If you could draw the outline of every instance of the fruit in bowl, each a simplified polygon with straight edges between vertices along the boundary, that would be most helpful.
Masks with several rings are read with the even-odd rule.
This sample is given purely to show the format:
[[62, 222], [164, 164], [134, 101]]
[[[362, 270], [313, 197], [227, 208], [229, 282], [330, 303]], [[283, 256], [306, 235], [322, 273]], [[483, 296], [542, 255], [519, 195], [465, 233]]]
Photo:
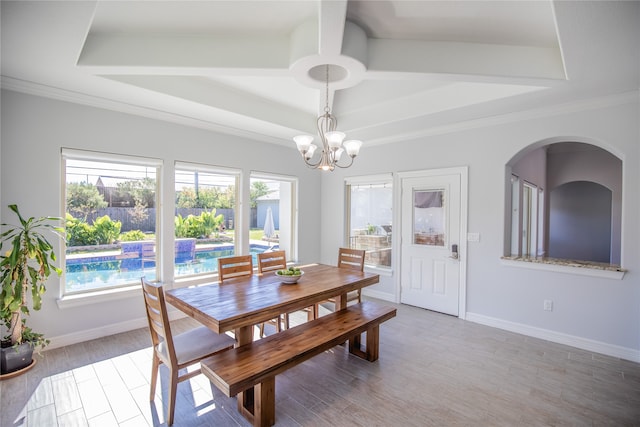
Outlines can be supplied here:
[[278, 270], [274, 273], [280, 278], [283, 283], [296, 283], [304, 273], [303, 271], [296, 267], [292, 267], [287, 268], [289, 269]]

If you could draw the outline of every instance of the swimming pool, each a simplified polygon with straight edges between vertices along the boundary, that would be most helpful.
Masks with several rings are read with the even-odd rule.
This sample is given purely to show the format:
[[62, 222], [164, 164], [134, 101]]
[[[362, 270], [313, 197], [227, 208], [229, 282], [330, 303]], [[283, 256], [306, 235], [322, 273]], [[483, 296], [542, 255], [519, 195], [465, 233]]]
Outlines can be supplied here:
[[[143, 252], [135, 253], [127, 251], [129, 255], [125, 258], [117, 254], [96, 256], [78, 257], [67, 260], [65, 274], [66, 292], [80, 292], [100, 288], [121, 286], [127, 284], [138, 282], [141, 276], [145, 276], [152, 281], [156, 279], [156, 264], [154, 256], [143, 256]], [[234, 255], [234, 247], [230, 245], [196, 248], [190, 257], [178, 250], [175, 257], [175, 266], [174, 273], [175, 277], [182, 277], [217, 272], [217, 260], [221, 257]], [[250, 244], [250, 252], [253, 256], [254, 265], [257, 265], [257, 254], [270, 249], [278, 249], [278, 245], [272, 246], [257, 244]]]

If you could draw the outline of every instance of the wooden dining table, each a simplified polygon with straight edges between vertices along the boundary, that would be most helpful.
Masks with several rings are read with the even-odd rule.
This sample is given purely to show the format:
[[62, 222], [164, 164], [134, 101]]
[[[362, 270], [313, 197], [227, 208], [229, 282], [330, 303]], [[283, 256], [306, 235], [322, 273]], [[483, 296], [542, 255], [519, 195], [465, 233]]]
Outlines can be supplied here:
[[239, 346], [251, 342], [253, 338], [253, 326], [278, 317], [280, 314], [294, 312], [335, 297], [336, 310], [346, 307], [346, 293], [379, 283], [379, 275], [371, 273], [321, 264], [310, 264], [300, 267], [305, 273], [296, 284], [284, 284], [274, 272], [224, 280], [222, 284], [214, 283], [174, 289], [166, 291], [166, 301], [218, 334], [234, 330]]
[[[253, 342], [255, 325], [271, 320], [284, 313], [290, 313], [325, 301], [329, 298], [335, 299], [335, 310], [346, 308], [347, 293], [379, 282], [379, 275], [361, 271], [321, 264], [298, 266], [305, 272], [296, 284], [286, 284], [273, 272], [229, 279], [221, 283], [206, 284], [168, 290], [165, 294], [166, 301], [218, 334], [234, 330], [238, 347]], [[241, 412], [252, 405], [253, 389], [238, 394], [238, 408]]]

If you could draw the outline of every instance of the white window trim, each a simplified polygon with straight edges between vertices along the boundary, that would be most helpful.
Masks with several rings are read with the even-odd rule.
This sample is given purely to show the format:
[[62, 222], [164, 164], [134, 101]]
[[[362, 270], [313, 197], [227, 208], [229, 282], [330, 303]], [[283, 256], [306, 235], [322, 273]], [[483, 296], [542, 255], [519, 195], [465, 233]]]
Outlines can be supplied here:
[[298, 227], [299, 221], [298, 215], [299, 209], [298, 203], [299, 197], [298, 193], [299, 183], [299, 178], [295, 176], [282, 175], [259, 171], [251, 170], [249, 176], [249, 183], [252, 180], [258, 180], [281, 181], [290, 183], [292, 187], [291, 204], [291, 225], [291, 238], [289, 243], [290, 249], [288, 252], [288, 257], [291, 262], [296, 262], [298, 259], [298, 249], [299, 231]]
[[[140, 286], [133, 283], [127, 283], [120, 286], [91, 290], [84, 292], [66, 293], [66, 278], [63, 270], [59, 284], [59, 296], [56, 300], [58, 307], [62, 309], [97, 303], [105, 301], [127, 298], [140, 294]], [[94, 161], [116, 162], [131, 165], [153, 167], [157, 168], [157, 187], [161, 190], [162, 178], [162, 170], [164, 163], [162, 159], [138, 156], [123, 155], [94, 151], [80, 150], [61, 147], [61, 188], [66, 189], [66, 159]], [[66, 245], [62, 240], [59, 244], [60, 260], [64, 271], [66, 269]], [[61, 217], [64, 218], [66, 213], [66, 191], [61, 191], [60, 205], [62, 209]], [[160, 224], [159, 217], [155, 223]], [[155, 214], [159, 216], [159, 208]]]
[[[392, 173], [386, 173], [384, 174], [367, 175], [361, 176], [345, 177], [345, 186], [370, 185], [389, 184], [393, 190], [394, 182]], [[392, 248], [392, 262], [390, 267], [375, 265], [369, 265], [365, 264], [364, 270], [370, 272], [390, 277], [393, 273], [393, 260], [394, 254]], [[345, 227], [344, 233], [344, 237], [347, 247], [349, 244], [348, 237], [350, 221], [346, 220], [349, 227]], [[348, 210], [349, 215], [351, 207], [345, 204], [345, 208]], [[394, 247], [393, 240], [392, 242], [392, 247]], [[348, 201], [350, 199], [345, 195]]]
[[[242, 202], [242, 170], [236, 168], [232, 168], [202, 163], [178, 161], [174, 161], [173, 173], [174, 177], [177, 170], [192, 172], [201, 172], [213, 174], [225, 175], [234, 179], [236, 206], [234, 209], [234, 253], [240, 253], [242, 246], [241, 240], [242, 236], [239, 233], [240, 228], [236, 224], [242, 224], [243, 216], [242, 206], [244, 205]], [[198, 283], [204, 278], [210, 279], [213, 278], [217, 280], [217, 273], [209, 272], [195, 275], [181, 276], [175, 277], [175, 265], [171, 264], [171, 268], [170, 276], [175, 283], [184, 283], [189, 285]], [[175, 201], [175, 188], [173, 191], [173, 200]], [[175, 235], [172, 233], [171, 238], [175, 240]], [[172, 209], [175, 209], [175, 203], [173, 203]]]
[[377, 184], [381, 184], [388, 183], [393, 185], [393, 176], [392, 172], [387, 174], [380, 174], [363, 176], [349, 177], [345, 177], [345, 185], [354, 185]]
[[60, 309], [64, 309], [118, 300], [123, 299], [128, 299], [134, 297], [142, 297], [141, 285], [127, 285], [122, 287], [105, 289], [81, 293], [64, 295], [56, 300], [57, 304]]
[[94, 161], [116, 162], [124, 164], [133, 165], [155, 167], [159, 168], [163, 166], [164, 163], [162, 159], [146, 157], [134, 155], [122, 155], [110, 153], [72, 149], [62, 147], [61, 152], [63, 159], [68, 159]]

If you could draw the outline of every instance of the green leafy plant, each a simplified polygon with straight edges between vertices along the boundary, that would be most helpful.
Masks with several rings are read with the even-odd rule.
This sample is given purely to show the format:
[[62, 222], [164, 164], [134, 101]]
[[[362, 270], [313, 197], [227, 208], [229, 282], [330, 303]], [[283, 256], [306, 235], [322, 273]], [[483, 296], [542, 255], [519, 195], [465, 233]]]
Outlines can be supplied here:
[[69, 246], [82, 246], [108, 244], [114, 243], [119, 238], [121, 229], [121, 221], [112, 221], [108, 215], [100, 217], [95, 220], [93, 225], [88, 224], [84, 219], [76, 219], [68, 213], [66, 215], [66, 230]]
[[66, 216], [66, 224], [65, 226], [66, 230], [67, 242], [69, 246], [84, 246], [97, 244], [92, 227], [83, 219], [74, 218], [71, 214], [67, 213]]
[[0, 317], [8, 329], [7, 337], [13, 346], [26, 341], [35, 340], [36, 344], [42, 347], [48, 343], [41, 334], [36, 333], [26, 326], [24, 317], [30, 314], [27, 295], [31, 293], [31, 303], [33, 310], [40, 310], [42, 302], [42, 295], [46, 292], [45, 284], [52, 271], [60, 275], [63, 271], [54, 264], [56, 257], [53, 247], [45, 237], [43, 232], [47, 231], [63, 238], [64, 228], [54, 226], [51, 222], [63, 220], [55, 217], [23, 218], [19, 212], [17, 205], [9, 205], [9, 209], [17, 215], [20, 225], [2, 224], [7, 229], [0, 235], [2, 251], [6, 244], [10, 248], [0, 256], [0, 278], [2, 286], [0, 294]]
[[98, 244], [112, 244], [119, 237], [121, 229], [121, 221], [114, 221], [108, 216], [106, 215], [95, 219], [93, 226], [95, 237]]
[[175, 218], [175, 236], [181, 238], [199, 238], [208, 237], [213, 234], [218, 234], [223, 228], [224, 216], [221, 214], [215, 216], [216, 210], [214, 209], [210, 212], [202, 212], [199, 216], [189, 215], [184, 219], [179, 213]]
[[94, 185], [82, 182], [82, 183], [67, 183], [66, 204], [68, 211], [74, 214], [86, 217], [89, 213], [97, 211], [98, 209], [107, 207], [108, 205], [99, 191]]
[[185, 217], [184, 219], [181, 214], [177, 214], [174, 219], [174, 223], [175, 237], [186, 237], [188, 226], [188, 224]]
[[139, 241], [147, 239], [148, 237], [145, 233], [140, 230], [131, 230], [121, 234], [119, 240], [122, 241]]
[[216, 216], [216, 209], [212, 209], [212, 212], [202, 212], [200, 216], [202, 223], [203, 230], [204, 236], [210, 236], [213, 234], [218, 235], [224, 221], [224, 215], [220, 214]]

